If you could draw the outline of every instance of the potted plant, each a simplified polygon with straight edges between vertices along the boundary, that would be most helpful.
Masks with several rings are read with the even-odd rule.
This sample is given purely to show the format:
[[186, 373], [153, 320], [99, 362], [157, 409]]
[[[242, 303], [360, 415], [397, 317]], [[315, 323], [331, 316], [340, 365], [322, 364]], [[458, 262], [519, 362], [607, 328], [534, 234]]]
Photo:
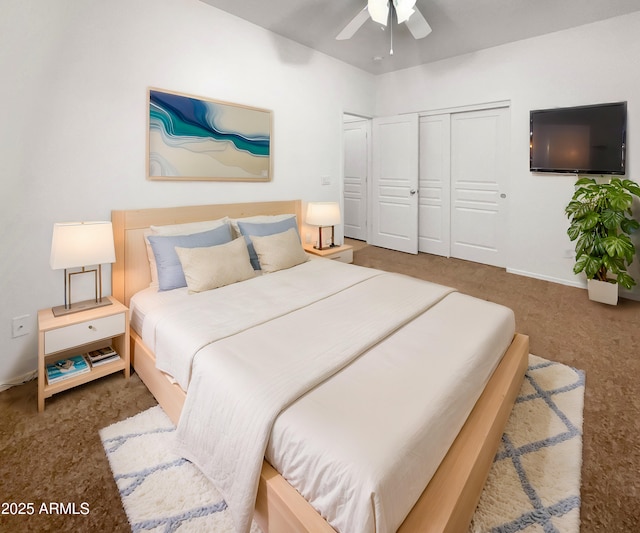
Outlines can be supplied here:
[[[599, 183], [593, 178], [581, 178], [576, 183], [576, 190], [565, 211], [571, 223], [567, 231], [571, 241], [577, 241], [575, 246], [576, 262], [573, 269], [576, 274], [584, 272], [587, 276], [590, 299], [616, 305], [618, 296], [618, 284], [630, 290], [637, 283], [627, 272], [627, 267], [633, 260], [636, 249], [629, 235], [640, 227], [640, 223], [632, 218], [631, 208], [634, 196], [640, 196], [640, 186], [633, 181], [614, 177], [607, 183]], [[598, 296], [598, 291], [604, 291], [606, 296]]]

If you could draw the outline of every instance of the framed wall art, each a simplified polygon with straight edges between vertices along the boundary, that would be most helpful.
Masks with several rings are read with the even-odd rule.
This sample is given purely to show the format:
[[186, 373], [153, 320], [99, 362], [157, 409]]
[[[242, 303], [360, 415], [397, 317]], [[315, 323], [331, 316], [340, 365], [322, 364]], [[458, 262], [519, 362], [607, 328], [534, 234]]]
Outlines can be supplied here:
[[232, 181], [270, 181], [272, 172], [272, 111], [151, 88], [148, 93], [147, 173], [150, 180], [209, 180]]

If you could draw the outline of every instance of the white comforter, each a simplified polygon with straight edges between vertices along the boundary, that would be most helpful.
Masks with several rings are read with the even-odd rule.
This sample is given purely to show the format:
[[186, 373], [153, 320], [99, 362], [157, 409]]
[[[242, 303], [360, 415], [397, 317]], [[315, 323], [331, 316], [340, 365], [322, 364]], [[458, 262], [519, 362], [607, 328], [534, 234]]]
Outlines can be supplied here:
[[262, 462], [274, 420], [288, 405], [347, 365], [374, 345], [442, 299], [451, 289], [396, 274], [380, 273], [303, 308], [209, 345], [200, 351], [194, 361], [192, 378], [176, 435], [179, 452], [197, 465], [222, 493], [232, 514], [238, 532], [248, 531], [251, 523]]
[[166, 292], [176, 294], [158, 293], [157, 298], [167, 301], [170, 305], [160, 305], [146, 314], [142, 330], [142, 339], [155, 354], [157, 368], [168, 374], [186, 391], [191, 377], [193, 358], [200, 349], [212, 343], [301, 308], [369, 278], [379, 275], [381, 271], [339, 263], [327, 264], [326, 260], [318, 259], [309, 261], [294, 268], [259, 277], [213, 290], [186, 296], [181, 289]]
[[195, 462], [223, 493], [239, 531], [246, 531], [251, 520], [263, 455], [341, 533], [384, 533], [396, 531], [434, 473], [511, 340], [515, 327], [511, 310], [454, 292], [450, 289], [402, 276], [325, 260], [314, 260], [290, 269], [197, 295], [159, 293], [162, 304], [158, 310], [146, 306], [142, 338], [160, 357], [161, 365], [189, 388], [178, 432], [180, 453]]
[[341, 371], [292, 404], [278, 416], [272, 430], [265, 457], [337, 531], [344, 533], [391, 533], [398, 529], [430, 480], [471, 411], [505, 349], [512, 340], [514, 329], [513, 314], [504, 307], [454, 292], [388, 338], [382, 341]]

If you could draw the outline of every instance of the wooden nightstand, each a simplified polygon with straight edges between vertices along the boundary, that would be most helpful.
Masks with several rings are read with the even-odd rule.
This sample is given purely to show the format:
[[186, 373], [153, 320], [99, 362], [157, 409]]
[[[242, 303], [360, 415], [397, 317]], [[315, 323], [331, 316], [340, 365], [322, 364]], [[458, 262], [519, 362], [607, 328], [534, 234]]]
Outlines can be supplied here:
[[304, 245], [304, 250], [309, 253], [326, 258], [340, 261], [346, 263], [353, 263], [353, 247], [350, 245], [343, 245], [321, 250], [316, 249], [311, 245]]
[[[92, 309], [54, 318], [51, 308], [38, 311], [39, 342], [38, 357], [38, 411], [43, 412], [45, 405], [45, 399], [63, 391], [122, 370], [127, 380], [130, 376], [129, 327], [129, 309], [109, 295], [112, 305]], [[111, 345], [120, 356], [119, 360], [91, 368], [89, 372], [49, 384], [46, 377], [46, 365], [64, 358], [84, 353]]]

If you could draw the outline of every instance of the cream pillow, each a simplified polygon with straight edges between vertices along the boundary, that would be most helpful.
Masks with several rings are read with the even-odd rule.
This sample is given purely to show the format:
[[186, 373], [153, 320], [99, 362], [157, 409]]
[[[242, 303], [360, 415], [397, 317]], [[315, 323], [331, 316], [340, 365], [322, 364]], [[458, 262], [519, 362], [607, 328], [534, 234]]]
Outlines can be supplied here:
[[302, 248], [296, 228], [291, 228], [284, 232], [265, 236], [249, 236], [252, 242], [260, 263], [261, 269], [264, 273], [268, 273], [290, 268], [307, 261], [309, 258]]
[[175, 250], [181, 262], [189, 292], [194, 293], [210, 290], [254, 277], [255, 273], [249, 259], [249, 256], [244, 238], [238, 238], [228, 243], [209, 247], [188, 248], [176, 247]]

